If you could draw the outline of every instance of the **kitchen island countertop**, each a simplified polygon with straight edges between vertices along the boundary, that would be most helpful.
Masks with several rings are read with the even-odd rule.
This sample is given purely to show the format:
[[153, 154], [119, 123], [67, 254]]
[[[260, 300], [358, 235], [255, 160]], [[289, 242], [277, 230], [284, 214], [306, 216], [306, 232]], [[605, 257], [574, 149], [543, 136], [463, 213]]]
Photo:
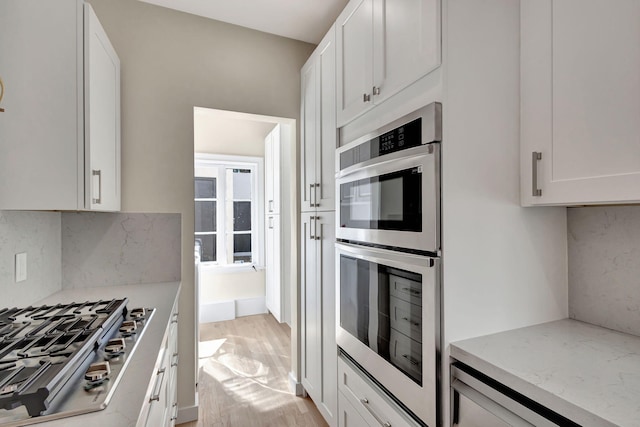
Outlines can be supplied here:
[[60, 427], [132, 427], [136, 425], [143, 405], [152, 376], [155, 363], [164, 337], [171, 318], [171, 312], [179, 292], [180, 282], [118, 286], [109, 286], [75, 289], [66, 289], [49, 296], [37, 303], [40, 304], [53, 304], [63, 302], [82, 301], [128, 297], [128, 308], [143, 307], [155, 308], [156, 312], [145, 330], [141, 343], [137, 348], [107, 408], [100, 411], [37, 424], [33, 426]]
[[627, 427], [640, 426], [640, 337], [627, 334], [570, 319], [565, 319], [547, 323], [451, 343], [451, 357], [476, 369], [507, 386], [585, 427], [623, 426]]

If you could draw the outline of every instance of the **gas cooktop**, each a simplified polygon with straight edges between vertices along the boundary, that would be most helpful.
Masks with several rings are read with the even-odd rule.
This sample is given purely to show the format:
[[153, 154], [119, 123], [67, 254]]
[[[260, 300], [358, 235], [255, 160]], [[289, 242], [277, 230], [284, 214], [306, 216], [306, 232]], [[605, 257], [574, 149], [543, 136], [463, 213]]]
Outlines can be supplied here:
[[124, 298], [105, 301], [98, 301], [23, 308], [0, 309], [0, 427], [19, 426], [105, 409], [144, 331], [154, 313], [154, 309], [137, 308], [129, 311], [126, 305], [128, 300]]

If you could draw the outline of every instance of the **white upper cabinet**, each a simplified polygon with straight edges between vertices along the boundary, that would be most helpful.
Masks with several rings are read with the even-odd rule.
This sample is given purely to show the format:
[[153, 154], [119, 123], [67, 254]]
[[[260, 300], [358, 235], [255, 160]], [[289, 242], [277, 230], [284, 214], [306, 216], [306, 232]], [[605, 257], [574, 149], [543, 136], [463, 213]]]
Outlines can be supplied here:
[[90, 6], [79, 0], [3, 0], [0, 4], [0, 76], [4, 81], [5, 95], [0, 116], [0, 209], [45, 210], [97, 210], [114, 211], [120, 209], [120, 64], [115, 52]]
[[640, 202], [640, 2], [633, 0], [523, 0], [521, 4], [521, 190], [523, 205], [563, 205]]
[[304, 66], [301, 71], [302, 90], [301, 111], [301, 133], [302, 137], [301, 148], [301, 208], [303, 212], [319, 210], [324, 211], [335, 209], [335, 152], [337, 139], [335, 89], [335, 34], [333, 26]]
[[266, 203], [265, 214], [270, 215], [279, 214], [281, 209], [280, 189], [281, 185], [280, 175], [281, 143], [281, 137], [282, 133], [279, 123], [265, 138], [265, 199]]
[[409, 85], [438, 67], [441, 62], [441, 25], [440, 0], [351, 0], [338, 18], [336, 24], [337, 66], [337, 126], [342, 126], [372, 107], [397, 93]]

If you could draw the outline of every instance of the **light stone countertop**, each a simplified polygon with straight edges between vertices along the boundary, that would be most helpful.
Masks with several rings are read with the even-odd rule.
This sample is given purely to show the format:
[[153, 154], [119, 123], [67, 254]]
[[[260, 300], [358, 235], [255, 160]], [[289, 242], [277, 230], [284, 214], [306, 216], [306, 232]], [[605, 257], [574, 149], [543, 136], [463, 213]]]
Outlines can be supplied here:
[[640, 426], [640, 338], [571, 319], [566, 319], [457, 342], [451, 344], [451, 357], [462, 362], [585, 427], [623, 426], [627, 427]]
[[33, 424], [34, 427], [44, 426], [49, 427], [135, 427], [153, 375], [153, 369], [171, 318], [171, 311], [179, 293], [180, 282], [118, 286], [106, 286], [90, 288], [63, 290], [35, 303], [46, 304], [127, 297], [129, 301], [127, 305], [129, 309], [137, 307], [148, 307], [157, 309], [145, 331], [143, 337], [126, 369], [126, 373], [119, 383], [110, 403], [104, 410], [43, 423]]

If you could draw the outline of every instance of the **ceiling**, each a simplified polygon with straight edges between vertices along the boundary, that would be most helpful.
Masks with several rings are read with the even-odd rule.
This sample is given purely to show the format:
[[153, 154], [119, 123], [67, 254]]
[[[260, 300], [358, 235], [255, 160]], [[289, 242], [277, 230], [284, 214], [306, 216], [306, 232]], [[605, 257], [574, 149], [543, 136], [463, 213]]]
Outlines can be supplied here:
[[318, 44], [349, 0], [140, 0], [145, 2], [225, 22], [265, 32], [314, 44]]

